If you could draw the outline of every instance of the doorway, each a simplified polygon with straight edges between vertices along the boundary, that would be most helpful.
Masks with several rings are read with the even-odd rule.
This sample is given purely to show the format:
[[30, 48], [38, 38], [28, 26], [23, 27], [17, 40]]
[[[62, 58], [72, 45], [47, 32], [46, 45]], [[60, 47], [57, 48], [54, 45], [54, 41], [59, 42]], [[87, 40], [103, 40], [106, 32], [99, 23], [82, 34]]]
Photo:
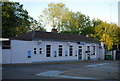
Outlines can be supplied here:
[[82, 46], [78, 46], [78, 59], [82, 60]]

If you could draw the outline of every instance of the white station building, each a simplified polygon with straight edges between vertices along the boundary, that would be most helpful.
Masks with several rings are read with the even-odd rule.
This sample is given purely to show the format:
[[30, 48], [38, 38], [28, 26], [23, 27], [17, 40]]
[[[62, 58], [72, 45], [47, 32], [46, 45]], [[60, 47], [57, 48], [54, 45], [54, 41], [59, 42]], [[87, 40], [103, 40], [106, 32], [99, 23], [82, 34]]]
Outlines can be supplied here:
[[2, 58], [2, 63], [5, 64], [11, 64], [24, 63], [28, 63], [45, 62], [60, 61], [64, 61], [87, 60], [103, 60], [104, 58], [104, 44], [99, 41], [89, 37], [78, 35], [71, 34], [67, 34], [57, 33], [57, 30], [55, 29], [53, 29], [52, 32], [36, 31], [29, 32], [25, 34], [14, 37], [10, 39], [9, 46], [3, 43]]

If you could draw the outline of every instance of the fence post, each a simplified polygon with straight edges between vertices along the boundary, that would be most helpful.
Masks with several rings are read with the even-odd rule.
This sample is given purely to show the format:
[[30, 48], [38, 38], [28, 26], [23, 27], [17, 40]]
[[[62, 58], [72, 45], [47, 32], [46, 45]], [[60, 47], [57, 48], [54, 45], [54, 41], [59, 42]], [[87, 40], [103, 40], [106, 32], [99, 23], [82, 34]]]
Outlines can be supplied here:
[[113, 53], [113, 60], [116, 60], [116, 50], [114, 50]]

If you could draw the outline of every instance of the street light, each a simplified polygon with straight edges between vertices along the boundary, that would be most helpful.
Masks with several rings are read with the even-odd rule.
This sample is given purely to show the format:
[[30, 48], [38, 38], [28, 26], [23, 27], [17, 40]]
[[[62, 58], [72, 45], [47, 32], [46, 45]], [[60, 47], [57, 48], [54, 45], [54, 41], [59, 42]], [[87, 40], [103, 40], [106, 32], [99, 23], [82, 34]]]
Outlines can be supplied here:
[[106, 55], [106, 44], [105, 46], [106, 40], [106, 27], [102, 28], [104, 31], [105, 36], [104, 41], [104, 43], [105, 53]]

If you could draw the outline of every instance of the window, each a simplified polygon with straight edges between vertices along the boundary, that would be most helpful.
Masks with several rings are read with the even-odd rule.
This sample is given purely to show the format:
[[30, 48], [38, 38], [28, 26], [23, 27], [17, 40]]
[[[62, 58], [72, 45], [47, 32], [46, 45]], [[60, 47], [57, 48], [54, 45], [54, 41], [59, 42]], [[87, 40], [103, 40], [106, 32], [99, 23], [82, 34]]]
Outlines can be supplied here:
[[82, 46], [79, 46], [79, 48], [82, 48]]
[[42, 54], [42, 48], [39, 48], [39, 54]]
[[93, 46], [93, 55], [95, 55], [95, 46]]
[[2, 49], [10, 49], [11, 47], [11, 42], [9, 41], [2, 41]]
[[69, 46], [69, 56], [72, 56], [73, 54], [73, 46]]
[[87, 51], [90, 51], [90, 46], [87, 46]]
[[28, 56], [28, 58], [31, 58], [31, 56]]
[[54, 57], [57, 57], [57, 51], [54, 51]]
[[38, 49], [34, 48], [34, 54], [37, 54], [37, 50]]
[[58, 48], [59, 52], [58, 51], [60, 57], [61, 55], [62, 57], [62, 45], [59, 45], [59, 50]]
[[51, 45], [46, 45], [46, 57], [50, 57], [51, 51]]
[[76, 51], [76, 55], [78, 55], [78, 59], [82, 60], [82, 55], [83, 57], [82, 53], [83, 51], [82, 50], [82, 46], [78, 46], [78, 51]]

